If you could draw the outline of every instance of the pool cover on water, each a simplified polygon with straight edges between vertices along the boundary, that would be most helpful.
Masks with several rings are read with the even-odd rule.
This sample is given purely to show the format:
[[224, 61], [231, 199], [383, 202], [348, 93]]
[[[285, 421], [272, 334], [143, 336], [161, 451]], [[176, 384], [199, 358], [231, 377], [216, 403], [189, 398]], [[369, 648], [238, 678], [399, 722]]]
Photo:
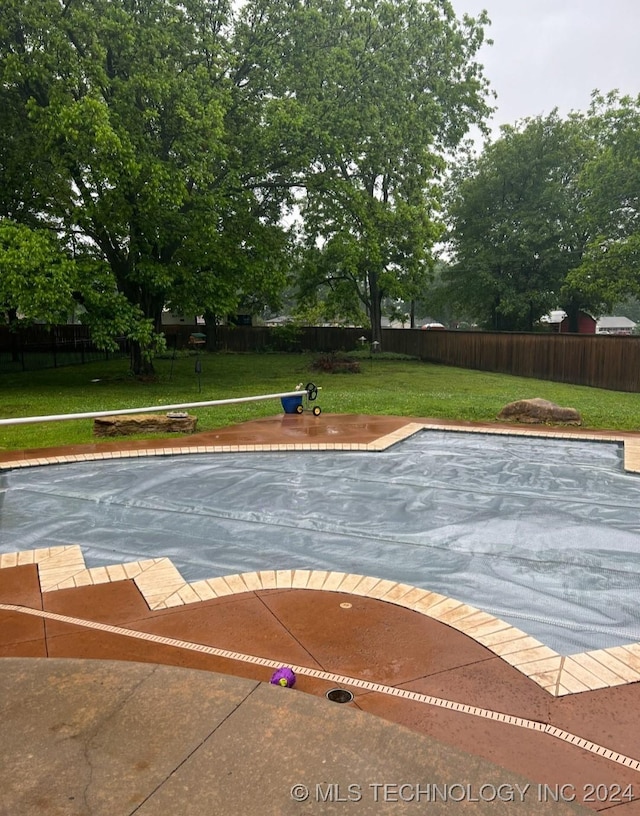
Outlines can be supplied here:
[[614, 444], [425, 431], [383, 452], [309, 452], [202, 455], [103, 461], [10, 471], [0, 478], [0, 552], [79, 543], [89, 567], [168, 555], [188, 581], [245, 571], [294, 568], [344, 571], [386, 578], [440, 592], [496, 615], [564, 654], [640, 641], [640, 477], [623, 472], [621, 447]]

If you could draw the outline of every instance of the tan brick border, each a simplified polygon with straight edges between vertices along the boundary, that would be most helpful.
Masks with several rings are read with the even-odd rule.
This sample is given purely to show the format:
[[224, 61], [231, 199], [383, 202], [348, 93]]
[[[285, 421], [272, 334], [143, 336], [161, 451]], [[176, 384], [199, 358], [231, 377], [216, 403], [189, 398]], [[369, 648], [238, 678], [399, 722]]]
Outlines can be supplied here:
[[306, 589], [341, 592], [395, 604], [424, 615], [458, 630], [491, 651], [555, 697], [640, 681], [640, 643], [563, 656], [516, 627], [458, 600], [410, 585], [363, 575], [321, 570], [266, 570], [225, 576], [188, 583], [168, 557], [87, 569], [79, 545], [0, 554], [0, 569], [26, 564], [37, 564], [42, 593], [47, 592], [132, 579], [152, 611], [166, 609], [226, 596], [259, 590]]
[[608, 434], [580, 431], [568, 433], [538, 426], [521, 428], [511, 426], [503, 428], [494, 426], [463, 426], [418, 422], [412, 422], [369, 443], [319, 443], [224, 445], [203, 445], [187, 447], [95, 451], [88, 453], [35, 457], [28, 459], [21, 459], [0, 461], [0, 471], [68, 463], [114, 459], [165, 456], [179, 456], [193, 454], [215, 454], [253, 452], [330, 451], [382, 451], [424, 430], [496, 435], [539, 437], [543, 438], [616, 443], [623, 445], [625, 471], [640, 473], [640, 437], [627, 435], [622, 432]]

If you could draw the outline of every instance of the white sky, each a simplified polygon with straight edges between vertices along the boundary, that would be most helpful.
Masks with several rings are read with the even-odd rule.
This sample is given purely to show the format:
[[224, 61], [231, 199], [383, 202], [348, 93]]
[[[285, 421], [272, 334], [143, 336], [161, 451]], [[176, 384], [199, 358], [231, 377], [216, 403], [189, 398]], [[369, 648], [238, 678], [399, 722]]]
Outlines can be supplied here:
[[556, 106], [562, 116], [573, 110], [588, 110], [592, 90], [597, 89], [604, 93], [617, 88], [621, 93], [636, 96], [640, 93], [640, 0], [450, 0], [459, 18], [464, 12], [476, 16], [482, 8], [486, 9], [492, 22], [486, 33], [495, 45], [482, 48], [479, 60], [485, 67], [485, 72], [498, 96], [495, 103], [498, 108], [490, 125], [495, 132], [500, 124], [513, 124], [521, 118], [548, 114]]

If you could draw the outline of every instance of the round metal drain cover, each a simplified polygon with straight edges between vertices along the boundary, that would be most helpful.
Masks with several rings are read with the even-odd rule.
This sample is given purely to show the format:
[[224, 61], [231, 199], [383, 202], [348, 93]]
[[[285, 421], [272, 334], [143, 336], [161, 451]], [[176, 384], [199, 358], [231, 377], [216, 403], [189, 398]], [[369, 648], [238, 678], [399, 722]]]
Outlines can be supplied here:
[[354, 699], [354, 695], [349, 691], [345, 689], [336, 688], [330, 690], [326, 692], [326, 698], [333, 702], [340, 703], [349, 703]]

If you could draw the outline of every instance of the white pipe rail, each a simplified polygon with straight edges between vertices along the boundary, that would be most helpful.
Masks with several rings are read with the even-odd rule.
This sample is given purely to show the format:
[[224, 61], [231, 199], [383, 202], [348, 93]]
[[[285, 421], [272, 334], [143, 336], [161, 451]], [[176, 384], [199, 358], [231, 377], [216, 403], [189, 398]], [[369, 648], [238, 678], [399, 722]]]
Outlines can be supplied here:
[[307, 394], [305, 390], [294, 391], [246, 397], [199, 402], [166, 405], [108, 411], [102, 411], [68, 414], [0, 419], [0, 425], [12, 425], [69, 420], [85, 419], [150, 412], [171, 411], [180, 410], [186, 408], [193, 408], [249, 402], [286, 397], [301, 396]]

